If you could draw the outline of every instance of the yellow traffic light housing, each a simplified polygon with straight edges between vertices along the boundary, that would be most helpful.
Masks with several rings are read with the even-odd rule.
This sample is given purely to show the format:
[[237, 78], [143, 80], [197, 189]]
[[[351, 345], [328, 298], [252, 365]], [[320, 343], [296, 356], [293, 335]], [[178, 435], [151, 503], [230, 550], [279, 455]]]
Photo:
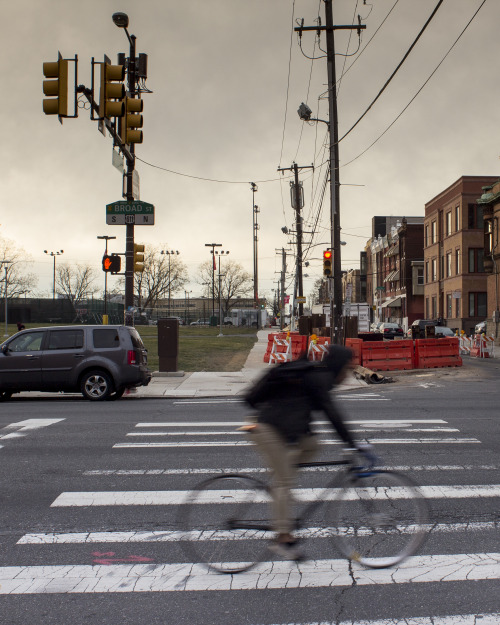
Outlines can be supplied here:
[[144, 270], [144, 258], [145, 246], [142, 244], [134, 244], [134, 248], [133, 271], [141, 274]]
[[139, 98], [125, 97], [125, 111], [124, 116], [121, 120], [121, 130], [120, 135], [123, 143], [128, 145], [138, 143], [142, 143], [143, 139], [143, 134], [142, 130], [137, 130], [143, 127], [143, 116], [140, 114], [143, 110], [143, 100]]
[[331, 277], [332, 275], [332, 251], [330, 250], [325, 250], [323, 253], [323, 275], [326, 277]]
[[125, 65], [111, 65], [106, 57], [105, 60], [101, 65], [101, 81], [99, 105], [99, 117], [108, 119], [116, 117], [121, 118], [125, 112], [125, 103], [124, 101], [126, 92], [124, 83], [125, 77]]
[[62, 58], [60, 52], [58, 55], [58, 61], [52, 62], [43, 62], [43, 72], [46, 79], [49, 79], [43, 81], [43, 94], [49, 97], [43, 99], [43, 110], [46, 115], [58, 115], [59, 118], [68, 116], [68, 67], [69, 61]]

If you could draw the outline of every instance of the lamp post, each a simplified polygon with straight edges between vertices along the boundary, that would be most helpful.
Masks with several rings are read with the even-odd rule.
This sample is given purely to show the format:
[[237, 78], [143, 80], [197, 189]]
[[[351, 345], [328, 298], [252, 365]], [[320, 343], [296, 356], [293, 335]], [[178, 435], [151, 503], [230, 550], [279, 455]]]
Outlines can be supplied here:
[[252, 215], [253, 223], [252, 227], [253, 249], [253, 262], [254, 284], [254, 308], [258, 309], [258, 256], [257, 243], [258, 241], [257, 232], [259, 228], [257, 220], [257, 216], [260, 208], [255, 203], [255, 194], [258, 190], [256, 183], [251, 182], [252, 200]]
[[[105, 271], [104, 296], [104, 316], [106, 316], [105, 320], [103, 316], [103, 325], [107, 325], [107, 276], [109, 272]], [[116, 239], [116, 236], [101, 235], [103, 236], [97, 236], [97, 239], [105, 240], [105, 255], [109, 254], [108, 253], [108, 241], [111, 240]]]
[[223, 336], [222, 329], [222, 316], [221, 295], [221, 255], [227, 255], [231, 252], [227, 251], [221, 251], [219, 252], [215, 251], [215, 254], [219, 254], [218, 259], [218, 288], [219, 310], [219, 336]]
[[179, 251], [175, 250], [162, 250], [160, 253], [168, 256], [168, 278], [169, 282], [168, 287], [168, 315], [170, 318], [171, 306], [171, 255], [179, 255]]
[[64, 250], [53, 251], [49, 252], [46, 250], [44, 250], [44, 253], [49, 255], [53, 257], [53, 300], [55, 300], [55, 296], [56, 276], [56, 257], [63, 254]]
[[[185, 298], [185, 325], [188, 325], [189, 317], [188, 311], [189, 305], [189, 294], [193, 292], [184, 290]], [[187, 301], [187, 305], [186, 303]]]
[[[137, 85], [138, 79], [138, 72], [136, 54], [136, 35], [130, 35], [127, 29], [129, 25], [129, 20], [128, 15], [122, 12], [117, 12], [112, 15], [113, 22], [116, 26], [124, 30], [130, 45], [129, 50], [129, 57], [125, 60], [125, 54], [122, 55], [124, 64], [126, 61], [128, 80], [128, 91], [127, 96], [134, 98], [142, 91]], [[126, 223], [126, 230], [125, 277], [125, 311], [134, 305], [134, 223]], [[135, 147], [133, 142], [131, 143], [128, 147], [130, 158], [126, 157], [127, 163], [127, 171], [125, 175], [126, 185], [126, 201], [131, 202], [138, 198], [134, 193]]]
[[211, 252], [213, 260], [212, 265], [212, 317], [216, 316], [215, 315], [215, 273], [216, 269], [215, 254], [215, 247], [222, 247], [222, 244], [214, 243], [209, 243], [204, 245], [207, 247], [212, 247]]
[[4, 336], [7, 337], [9, 336], [8, 331], [8, 307], [7, 300], [8, 272], [8, 268], [13, 262], [9, 260], [0, 260], [0, 264], [3, 264], [5, 272], [4, 283], [5, 308], [5, 331]]

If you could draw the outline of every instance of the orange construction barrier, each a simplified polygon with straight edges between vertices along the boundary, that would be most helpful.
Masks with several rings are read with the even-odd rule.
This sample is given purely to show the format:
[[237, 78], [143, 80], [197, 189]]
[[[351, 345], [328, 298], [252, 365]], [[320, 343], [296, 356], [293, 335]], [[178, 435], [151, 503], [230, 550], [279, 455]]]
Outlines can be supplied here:
[[313, 361], [319, 361], [323, 360], [324, 356], [327, 352], [330, 341], [330, 337], [317, 337], [313, 334], [309, 343], [308, 354], [308, 360]]
[[393, 340], [389, 341], [371, 341], [363, 342], [362, 347], [362, 365], [367, 368], [376, 371], [407, 370], [413, 369], [414, 355], [414, 348], [412, 340]]
[[353, 356], [351, 362], [352, 365], [362, 365], [362, 355], [363, 339], [347, 338], [345, 341], [345, 346], [351, 349], [353, 353]]
[[415, 368], [422, 369], [428, 368], [451, 367], [462, 366], [462, 359], [460, 355], [459, 341], [457, 337], [448, 337], [450, 338], [428, 339], [417, 339], [415, 342]]

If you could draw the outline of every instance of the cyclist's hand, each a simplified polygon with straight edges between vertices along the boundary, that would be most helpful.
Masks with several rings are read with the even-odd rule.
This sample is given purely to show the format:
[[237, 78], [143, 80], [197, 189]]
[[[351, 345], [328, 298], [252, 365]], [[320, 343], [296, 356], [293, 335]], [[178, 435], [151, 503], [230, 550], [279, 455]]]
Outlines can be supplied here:
[[361, 444], [357, 444], [357, 450], [361, 455], [363, 457], [363, 461], [367, 466], [372, 467], [377, 463], [377, 457], [374, 451], [374, 447], [370, 444], [359, 443]]

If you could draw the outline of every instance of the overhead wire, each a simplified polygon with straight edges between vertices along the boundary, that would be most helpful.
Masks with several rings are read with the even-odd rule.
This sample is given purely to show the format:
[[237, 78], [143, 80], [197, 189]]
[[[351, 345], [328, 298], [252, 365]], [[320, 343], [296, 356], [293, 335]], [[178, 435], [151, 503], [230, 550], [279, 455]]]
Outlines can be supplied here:
[[432, 13], [405, 54], [400, 62], [392, 73], [376, 96], [364, 112], [345, 134], [339, 139], [339, 143], [354, 130], [354, 129], [366, 115], [384, 92], [398, 72], [423, 34], [441, 6], [444, 0], [438, 0], [438, 2]]
[[408, 103], [386, 129], [364, 150], [354, 158], [340, 166], [345, 167], [353, 162], [362, 156], [382, 138], [399, 119], [405, 112], [425, 87], [451, 52], [468, 28], [486, 2], [486, 0], [483, 0], [480, 5], [461, 32], [455, 40], [441, 60], [422, 85]]

